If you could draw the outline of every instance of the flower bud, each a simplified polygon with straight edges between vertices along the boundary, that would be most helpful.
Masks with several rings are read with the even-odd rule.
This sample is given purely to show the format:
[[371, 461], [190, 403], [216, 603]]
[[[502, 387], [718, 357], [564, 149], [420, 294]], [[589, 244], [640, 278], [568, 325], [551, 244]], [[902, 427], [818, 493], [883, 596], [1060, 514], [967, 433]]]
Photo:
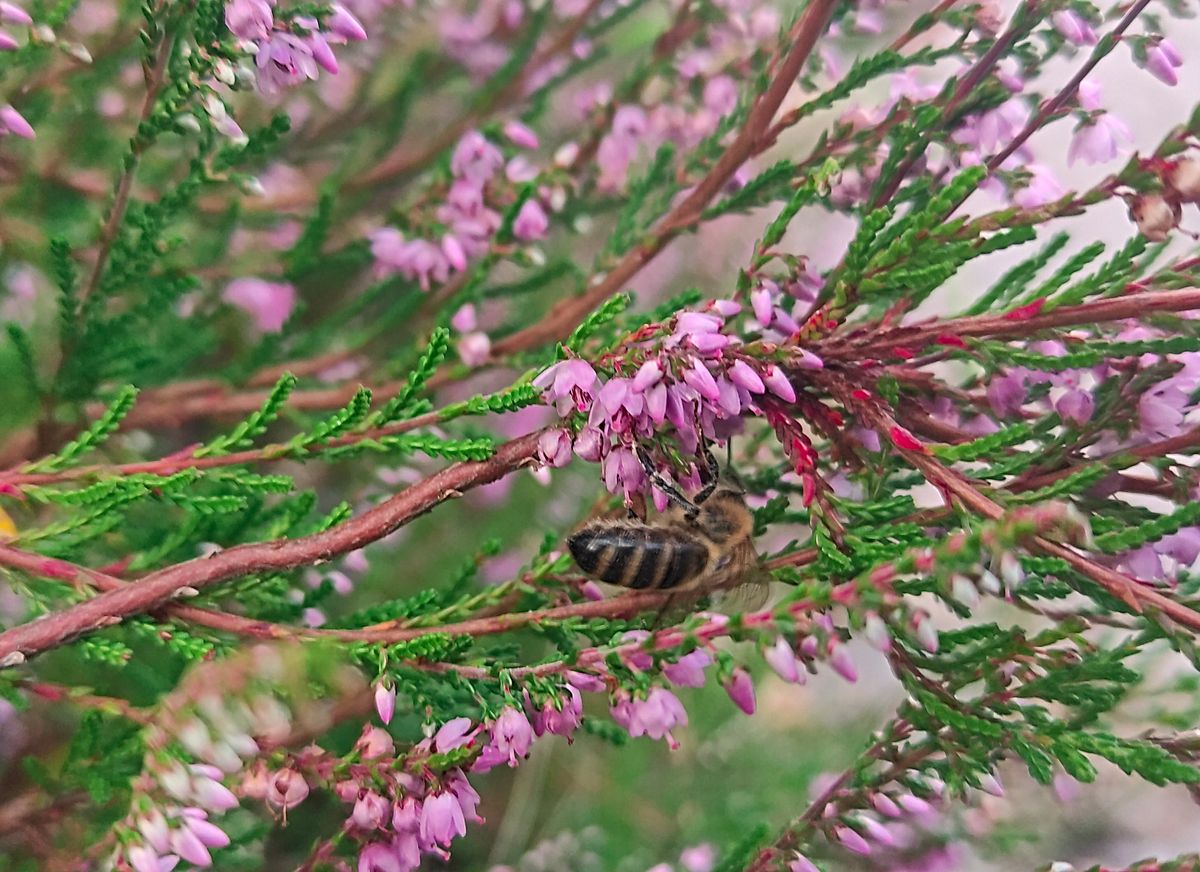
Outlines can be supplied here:
[[1200, 159], [1192, 158], [1185, 158], [1168, 164], [1163, 176], [1163, 180], [1180, 201], [1190, 203], [1200, 203]]
[[394, 714], [396, 695], [395, 687], [388, 682], [381, 682], [376, 685], [374, 696], [375, 707], [380, 719], [385, 725], [389, 724]]
[[1130, 205], [1129, 212], [1130, 217], [1136, 224], [1139, 232], [1147, 239], [1153, 242], [1165, 241], [1171, 232], [1180, 222], [1182, 215], [1181, 205], [1159, 194], [1148, 194], [1135, 197]]
[[750, 675], [745, 669], [738, 668], [733, 671], [732, 677], [723, 686], [731, 699], [746, 715], [753, 715], [756, 709], [756, 699], [753, 685]]

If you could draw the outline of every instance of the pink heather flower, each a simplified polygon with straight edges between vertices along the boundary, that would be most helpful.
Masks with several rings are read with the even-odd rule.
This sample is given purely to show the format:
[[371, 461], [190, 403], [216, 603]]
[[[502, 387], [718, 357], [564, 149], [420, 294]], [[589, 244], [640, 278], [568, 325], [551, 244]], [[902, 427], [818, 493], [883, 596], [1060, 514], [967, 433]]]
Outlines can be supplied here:
[[825, 367], [823, 360], [815, 354], [805, 349], [795, 349], [793, 352], [793, 361], [800, 369], [811, 370], [821, 370]]
[[126, 851], [126, 857], [134, 872], [171, 872], [179, 862], [180, 857], [170, 854], [161, 856], [153, 848], [143, 845], [129, 847]]
[[1055, 411], [1064, 419], [1079, 425], [1085, 424], [1091, 419], [1094, 409], [1094, 398], [1090, 392], [1078, 388], [1068, 390], [1054, 402]]
[[510, 706], [505, 708], [497, 718], [491, 727], [492, 745], [507, 759], [509, 767], [516, 766], [519, 758], [523, 758], [528, 755], [533, 739], [533, 729], [524, 713]]
[[466, 333], [474, 331], [477, 325], [476, 316], [476, 312], [474, 304], [468, 303], [460, 307], [451, 318], [450, 323], [451, 327], [456, 331], [460, 333]]
[[1183, 61], [1182, 57], [1171, 43], [1166, 39], [1162, 39], [1146, 51], [1146, 69], [1159, 80], [1171, 86], [1178, 84], [1178, 76], [1175, 70], [1182, 65]]
[[1054, 176], [1049, 168], [1037, 163], [1030, 163], [1023, 168], [1031, 175], [1026, 185], [1012, 195], [1012, 199], [1015, 204], [1026, 209], [1033, 209], [1058, 200], [1067, 192]]
[[574, 451], [582, 459], [588, 462], [599, 462], [607, 447], [607, 443], [604, 437], [597, 429], [590, 427], [583, 427], [574, 440]]
[[900, 807], [907, 813], [918, 816], [928, 816], [934, 814], [934, 809], [929, 803], [913, 794], [901, 794], [896, 800]]
[[776, 639], [773, 645], [764, 651], [764, 658], [768, 664], [786, 683], [803, 683], [806, 679], [806, 672], [801, 661], [797, 658], [793, 649], [786, 639], [781, 636]]
[[756, 701], [753, 683], [749, 674], [744, 668], [735, 668], [729, 680], [724, 685], [725, 690], [735, 705], [748, 715], [753, 715], [756, 710]]
[[877, 650], [884, 653], [890, 652], [892, 645], [891, 635], [886, 623], [878, 613], [871, 611], [866, 614], [864, 628], [864, 635], [868, 642]]
[[645, 479], [645, 472], [633, 449], [622, 446], [612, 449], [603, 460], [603, 472], [605, 484], [610, 493], [624, 492], [627, 497], [638, 491]]
[[0, 106], [0, 135], [12, 134], [25, 139], [34, 139], [36, 135], [34, 129], [18, 111], [10, 105]]
[[491, 352], [491, 339], [485, 332], [476, 331], [465, 335], [460, 339], [457, 348], [459, 356], [463, 363], [470, 367], [479, 367], [487, 363]]
[[702, 687], [705, 683], [705, 668], [714, 663], [711, 655], [705, 650], [697, 649], [664, 666], [663, 671], [664, 676], [674, 685], [684, 687]]
[[764, 287], [751, 293], [751, 301], [756, 320], [764, 327], [770, 326], [774, 315], [774, 306], [771, 292], [768, 288]]
[[6, 23], [22, 25], [31, 25], [32, 19], [24, 9], [13, 3], [0, 0], [0, 20]]
[[852, 684], [858, 680], [858, 673], [844, 645], [838, 645], [829, 652], [829, 662], [831, 667], [844, 679]]
[[888, 796], [882, 793], [875, 793], [872, 797], [872, 805], [875, 810], [886, 817], [897, 818], [902, 816], [903, 812], [899, 806]]
[[997, 776], [993, 773], [985, 773], [980, 779], [979, 787], [983, 791], [991, 795], [1002, 798], [1005, 794], [1002, 784]]
[[391, 844], [376, 842], [364, 847], [359, 853], [357, 868], [358, 872], [405, 872], [416, 867], [405, 864]]
[[538, 148], [540, 143], [537, 134], [524, 124], [514, 120], [506, 123], [503, 128], [503, 133], [508, 140], [518, 147], [532, 150]]
[[547, 700], [534, 716], [533, 727], [535, 734], [540, 735], [547, 734], [558, 735], [570, 740], [573, 733], [580, 725], [582, 718], [582, 698], [579, 690], [570, 684], [564, 685], [565, 695], [555, 700]]
[[479, 185], [486, 183], [504, 163], [504, 158], [500, 150], [477, 131], [469, 131], [459, 140], [451, 159], [451, 170], [454, 176], [471, 181]]
[[1075, 94], [1080, 107], [1086, 111], [1096, 111], [1102, 109], [1102, 88], [1100, 84], [1089, 78], [1081, 82]]
[[1078, 128], [1072, 138], [1068, 152], [1068, 164], [1073, 165], [1078, 158], [1089, 164], [1101, 164], [1115, 159], [1132, 145], [1133, 139], [1132, 133], [1126, 124], [1114, 115], [1106, 112]]
[[680, 866], [687, 872], [711, 872], [715, 865], [717, 856], [715, 847], [711, 843], [705, 842], [694, 846], [686, 848], [681, 852], [679, 860]]
[[597, 376], [590, 364], [583, 360], [575, 359], [568, 359], [556, 363], [534, 379], [533, 384], [544, 391], [544, 401], [555, 406], [560, 416], [566, 416], [571, 409], [582, 412], [589, 409], [595, 397], [594, 392]]
[[161, 854], [167, 853], [169, 849], [170, 829], [165, 817], [158, 809], [152, 809], [145, 817], [138, 817], [136, 824], [138, 830], [149, 845]]
[[481, 798], [469, 782], [460, 769], [455, 769], [449, 772], [448, 777], [445, 783], [458, 802], [466, 820], [477, 822], [483, 822], [482, 818], [477, 814], [477, 807]]
[[269, 777], [266, 799], [269, 804], [286, 811], [298, 805], [308, 796], [310, 789], [302, 775], [294, 769], [286, 768], [275, 773]]
[[572, 670], [568, 670], [565, 674], [567, 680], [569, 684], [583, 692], [603, 692], [606, 688], [604, 681], [598, 676], [593, 675]]
[[374, 830], [383, 826], [386, 821], [390, 821], [391, 815], [391, 803], [378, 793], [369, 790], [364, 792], [357, 798], [349, 821], [355, 826], [364, 830]]
[[563, 467], [570, 463], [572, 454], [572, 441], [569, 432], [560, 428], [555, 428], [543, 432], [539, 438], [538, 447], [539, 457], [544, 464], [554, 467]]
[[455, 837], [465, 835], [466, 825], [464, 814], [458, 799], [452, 793], [444, 792], [430, 795], [426, 797], [421, 809], [420, 822], [420, 836], [423, 841], [448, 846]]
[[683, 371], [683, 380], [705, 399], [716, 402], [720, 397], [720, 391], [712, 374], [701, 360], [695, 360], [690, 368]]
[[442, 237], [440, 247], [447, 263], [450, 267], [459, 272], [465, 271], [469, 263], [467, 255], [460, 240], [454, 234], [448, 234]]
[[919, 612], [913, 617], [914, 629], [918, 643], [927, 651], [931, 653], [936, 653], [939, 647], [939, 637], [937, 629], [927, 615]]
[[267, 40], [260, 44], [255, 61], [258, 72], [258, 83], [263, 93], [272, 94], [305, 80], [317, 79], [319, 65], [313, 55], [313, 49], [309, 42], [294, 34], [281, 31], [273, 31]]
[[249, 314], [257, 329], [268, 334], [280, 331], [290, 316], [297, 300], [294, 285], [284, 282], [271, 282], [256, 278], [238, 278], [229, 283], [222, 294], [225, 301]]
[[796, 398], [795, 390], [785, 373], [774, 364], [767, 364], [762, 376], [762, 380], [765, 386], [775, 395], [786, 402], [794, 402]]
[[19, 48], [19, 42], [6, 32], [0, 29], [0, 51], [13, 51]]
[[736, 359], [728, 370], [729, 379], [736, 385], [752, 394], [762, 394], [766, 389], [762, 379], [756, 371], [748, 364], [744, 360]]
[[897, 843], [895, 837], [889, 829], [878, 821], [866, 815], [856, 815], [853, 820], [864, 829], [866, 836], [885, 847], [894, 847]]
[[375, 686], [374, 700], [375, 706], [380, 719], [385, 725], [389, 724], [394, 714], [395, 707], [396, 693], [394, 686], [389, 683], [381, 682]]
[[788, 864], [789, 872], [821, 872], [821, 870], [810, 860], [801, 853], [795, 852], [794, 857]]
[[271, 5], [267, 0], [232, 0], [225, 5], [225, 23], [231, 33], [240, 39], [258, 42], [267, 39], [274, 27]]
[[229, 837], [218, 827], [199, 816], [189, 816], [185, 814], [182, 820], [182, 825], [171, 833], [171, 849], [182, 859], [196, 866], [205, 867], [212, 865], [212, 859], [208, 848], [213, 847], [226, 847], [230, 842]]
[[530, 242], [545, 238], [549, 225], [549, 220], [541, 204], [535, 199], [526, 199], [522, 205], [514, 221], [513, 232], [516, 238], [524, 242]]
[[687, 712], [674, 694], [664, 688], [654, 687], [644, 700], [632, 698], [622, 692], [612, 710], [613, 717], [635, 737], [646, 735], [653, 739], [667, 738], [674, 744], [669, 732], [676, 726], [687, 726]]
[[235, 795], [219, 780], [225, 775], [218, 767], [202, 764], [193, 764], [188, 767], [190, 771], [190, 785], [191, 797], [197, 805], [205, 809], [218, 812], [237, 807], [239, 803]]
[[833, 839], [852, 852], [862, 855], [867, 855], [871, 853], [870, 845], [858, 832], [847, 826], [838, 825], [833, 827], [832, 831]]
[[1089, 23], [1073, 10], [1059, 10], [1051, 15], [1051, 20], [1055, 29], [1068, 41], [1078, 46], [1095, 45], [1098, 41], [1095, 33]]
[[458, 717], [447, 722], [434, 734], [434, 745], [438, 753], [445, 753], [451, 750], [470, 744], [476, 732], [471, 729], [472, 723], [470, 718], [464, 717]]
[[350, 11], [340, 4], [334, 3], [330, 5], [331, 12], [326, 22], [330, 32], [345, 40], [354, 41], [363, 41], [367, 39], [367, 34], [361, 23]]
[[394, 752], [394, 743], [389, 733], [381, 728], [368, 725], [364, 727], [364, 731], [357, 742], [356, 747], [363, 759], [368, 760], [391, 756]]

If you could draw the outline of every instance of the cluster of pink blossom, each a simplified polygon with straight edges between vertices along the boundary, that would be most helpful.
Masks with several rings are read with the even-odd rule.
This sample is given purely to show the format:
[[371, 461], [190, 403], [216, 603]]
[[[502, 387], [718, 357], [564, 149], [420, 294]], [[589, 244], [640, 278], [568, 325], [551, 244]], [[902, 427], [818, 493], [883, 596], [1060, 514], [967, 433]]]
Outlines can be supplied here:
[[[17, 109], [10, 105], [0, 103], [0, 137], [11, 134], [22, 138], [31, 139], [35, 138], [35, 132], [33, 128]], [[8, 0], [0, 0], [0, 25], [12, 25], [28, 27], [33, 23], [31, 16], [20, 6]], [[0, 28], [0, 52], [16, 50], [21, 44], [5, 30]]]
[[330, 45], [366, 40], [366, 32], [356, 17], [343, 6], [333, 2], [324, 25], [312, 16], [296, 16], [284, 21], [275, 17], [273, 0], [232, 0], [225, 6], [225, 21], [229, 31], [246, 45], [248, 51], [254, 53], [258, 85], [264, 93], [272, 94], [305, 81], [317, 79], [320, 68], [334, 75], [338, 72], [338, 62]]
[[233, 306], [246, 312], [258, 331], [265, 333], [279, 332], [290, 316], [296, 304], [296, 291], [293, 284], [286, 282], [275, 282], [255, 277], [241, 277], [229, 282], [222, 294], [224, 300]]
[[[475, 82], [482, 82], [502, 68], [511, 58], [514, 48], [512, 36], [528, 25], [529, 6], [517, 0], [482, 0], [469, 12], [456, 8], [447, 8], [438, 16], [437, 25], [440, 38], [446, 55], [461, 64]], [[550, 34], [534, 51], [534, 56], [541, 59], [524, 75], [521, 88], [525, 94], [533, 92], [564, 70], [568, 63], [566, 58], [546, 52], [554, 38]], [[569, 27], [574, 20], [590, 10], [588, 0], [554, 0], [551, 9], [555, 20]], [[577, 37], [570, 46], [572, 58], [585, 59], [591, 52], [591, 43], [585, 38]]]
[[[771, 395], [789, 404], [797, 399], [795, 387], [781, 364], [762, 361], [745, 353], [740, 338], [724, 327], [743, 308], [734, 301], [722, 300], [709, 303], [703, 310], [682, 312], [661, 325], [651, 325], [639, 333], [646, 338], [627, 347], [620, 360], [613, 360], [613, 375], [605, 380], [588, 361], [571, 357], [555, 364], [536, 377], [534, 384], [543, 390], [543, 399], [565, 418], [586, 412], [586, 423], [573, 439], [563, 430], [547, 431], [540, 446], [543, 461], [555, 467], [569, 463], [571, 450], [585, 461], [602, 463], [605, 483], [610, 491], [631, 496], [646, 484], [645, 471], [635, 452], [636, 441], [646, 439], [667, 424], [684, 451], [694, 453], [702, 440], [721, 441], [740, 431], [743, 414], [759, 415], [764, 398]], [[790, 365], [800, 369], [820, 369], [824, 363], [809, 351], [790, 348]], [[660, 510], [666, 507], [666, 495], [654, 488], [652, 494]], [[699, 478], [694, 466], [686, 485], [698, 486]], [[772, 319], [784, 311], [770, 306]]]
[[[147, 731], [146, 780], [133, 804], [131, 814], [120, 829], [125, 843], [123, 858], [135, 872], [168, 872], [181, 860], [201, 868], [213, 865], [209, 849], [227, 846], [230, 840], [220, 827], [208, 819], [210, 814], [221, 814], [240, 805], [236, 795], [223, 782], [243, 769], [245, 762], [261, 753], [258, 739], [270, 742], [289, 735], [291, 714], [273, 695], [258, 695], [248, 704], [238, 700], [227, 700], [216, 694], [206, 694], [198, 700], [195, 712], [170, 736], [158, 725]], [[177, 742], [195, 763], [186, 763], [160, 750], [171, 742]]]
[[[539, 174], [527, 158], [519, 154], [507, 160], [499, 147], [477, 131], [469, 131], [459, 141], [451, 157], [450, 168], [453, 178], [435, 215], [437, 225], [443, 229], [438, 242], [424, 237], [409, 238], [396, 227], [383, 227], [370, 233], [371, 251], [375, 259], [377, 276], [399, 274], [427, 291], [435, 284], [443, 284], [488, 252], [494, 236], [501, 226], [501, 214], [491, 207], [503, 195], [511, 195], [512, 186], [533, 181]], [[561, 204], [561, 191], [543, 189], [523, 202], [514, 220], [512, 232], [519, 241], [529, 243], [545, 238], [549, 228], [549, 219], [541, 198]], [[513, 121], [504, 126], [505, 137], [517, 148], [536, 149], [539, 144], [536, 134], [523, 124]], [[503, 168], [503, 184], [498, 176]]]
[[[739, 0], [722, 0], [711, 5], [720, 17], [698, 33], [698, 41], [682, 50], [674, 62], [676, 77], [670, 84], [668, 93], [658, 96], [654, 105], [644, 106], [632, 103], [616, 106], [609, 130], [601, 140], [596, 155], [598, 189], [605, 192], [619, 192], [626, 187], [631, 167], [640, 155], [651, 154], [665, 142], [689, 150], [718, 131], [722, 122], [736, 109], [739, 99], [739, 79], [747, 59], [777, 39], [781, 22], [779, 14], [772, 4]], [[577, 108], [585, 115], [610, 104], [614, 96], [610, 85], [603, 81], [577, 95]], [[746, 180], [742, 169], [734, 183]]]

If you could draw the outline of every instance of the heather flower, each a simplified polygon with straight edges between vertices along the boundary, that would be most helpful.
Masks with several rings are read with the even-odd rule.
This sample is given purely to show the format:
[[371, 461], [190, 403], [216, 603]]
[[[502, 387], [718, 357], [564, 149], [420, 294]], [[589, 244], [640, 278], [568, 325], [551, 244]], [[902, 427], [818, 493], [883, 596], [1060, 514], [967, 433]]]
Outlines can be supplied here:
[[856, 682], [858, 678], [857, 670], [853, 663], [845, 646], [837, 645], [830, 650], [828, 658], [830, 666], [846, 681], [852, 683]]
[[126, 851], [126, 858], [135, 872], [171, 872], [177, 865], [180, 858], [173, 854], [161, 855], [152, 848], [145, 845], [130, 846]]
[[230, 845], [230, 839], [224, 831], [207, 820], [206, 813], [198, 809], [185, 809], [179, 820], [180, 826], [171, 833], [171, 849], [182, 859], [197, 866], [206, 867], [212, 864], [211, 854], [208, 849], [224, 847]]
[[670, 732], [674, 727], [687, 725], [687, 714], [679, 700], [666, 688], [654, 687], [644, 699], [633, 699], [622, 691], [618, 693], [617, 701], [612, 708], [613, 717], [635, 737], [646, 735], [653, 739], [667, 738], [671, 745], [675, 744]]
[[517, 121], [508, 121], [504, 126], [503, 131], [506, 138], [516, 146], [532, 150], [539, 148], [539, 140], [537, 134], [527, 126]]
[[240, 278], [228, 283], [222, 297], [230, 304], [247, 312], [258, 330], [267, 333], [279, 332], [290, 316], [296, 301], [295, 286], [285, 282], [272, 282], [255, 278]]
[[796, 657], [795, 652], [787, 640], [780, 636], [764, 653], [764, 658], [774, 671], [785, 681], [791, 683], [804, 683], [807, 674], [802, 662]]
[[512, 707], [506, 707], [497, 718], [491, 727], [492, 745], [508, 762], [508, 766], [516, 766], [518, 759], [528, 755], [533, 739], [533, 729], [524, 713]]
[[634, 451], [626, 447], [620, 447], [610, 450], [603, 460], [603, 472], [605, 485], [612, 494], [621, 491], [628, 497], [640, 489], [645, 479], [645, 472]]
[[1054, 176], [1050, 169], [1041, 164], [1031, 163], [1022, 168], [1029, 173], [1029, 178], [1025, 185], [1012, 195], [1012, 199], [1015, 204], [1026, 209], [1033, 209], [1058, 200], [1067, 192]]
[[349, 821], [359, 829], [368, 830], [374, 830], [379, 828], [391, 818], [391, 806], [389, 802], [377, 793], [369, 790], [364, 792], [357, 798]]
[[460, 358], [465, 365], [472, 367], [482, 366], [488, 362], [491, 352], [491, 341], [489, 336], [485, 333], [478, 331], [464, 335], [458, 342], [457, 349]]
[[1145, 194], [1134, 197], [1130, 205], [1129, 212], [1131, 218], [1135, 223], [1140, 233], [1147, 239], [1154, 242], [1161, 242], [1168, 239], [1171, 231], [1178, 225], [1182, 217], [1182, 211], [1179, 203], [1173, 202], [1158, 194]]
[[300, 803], [308, 796], [310, 789], [303, 776], [295, 770], [290, 768], [285, 768], [275, 773], [269, 778], [266, 799], [269, 804], [286, 812]]
[[477, 131], [470, 131], [459, 140], [451, 159], [451, 171], [457, 177], [478, 184], [487, 183], [504, 164], [504, 158], [500, 150]]
[[572, 441], [569, 432], [560, 428], [555, 428], [546, 431], [539, 437], [538, 448], [540, 458], [544, 464], [554, 467], [560, 467], [565, 466], [570, 462], [572, 454]]
[[397, 852], [391, 844], [376, 842], [364, 847], [359, 854], [357, 866], [358, 872], [408, 872], [417, 865], [407, 865], [402, 862]]
[[381, 682], [376, 685], [374, 696], [375, 707], [380, 719], [385, 725], [389, 724], [394, 714], [396, 695], [395, 687], [389, 683]]
[[331, 12], [326, 22], [330, 32], [343, 39], [351, 41], [363, 41], [367, 39], [367, 34], [361, 23], [350, 11], [340, 4], [334, 3], [330, 5]]
[[379, 728], [367, 725], [356, 744], [358, 750], [363, 759], [369, 760], [392, 756], [394, 752], [394, 743], [391, 737], [386, 731]]
[[1169, 41], [1165, 38], [1160, 40], [1148, 49], [1146, 53], [1146, 69], [1159, 80], [1171, 86], [1178, 84], [1178, 76], [1175, 70], [1183, 64], [1183, 58]]
[[552, 700], [547, 700], [534, 715], [532, 727], [536, 735], [551, 734], [561, 736], [569, 740], [582, 721], [582, 698], [578, 689], [571, 684], [563, 685], [564, 695]]
[[1111, 113], [1105, 112], [1077, 128], [1068, 150], [1068, 165], [1073, 164], [1079, 159], [1091, 164], [1099, 164], [1109, 162], [1128, 150], [1133, 142], [1133, 134], [1125, 123]]
[[1095, 45], [1098, 40], [1096, 35], [1089, 23], [1073, 10], [1068, 9], [1058, 11], [1052, 14], [1051, 19], [1054, 28], [1068, 41], [1078, 46]]
[[754, 714], [756, 707], [755, 693], [753, 683], [749, 674], [745, 669], [737, 668], [733, 672], [730, 678], [724, 685], [725, 690], [735, 705], [748, 715]]
[[587, 411], [595, 398], [594, 391], [597, 380], [596, 374], [590, 364], [585, 361], [577, 359], [568, 359], [555, 364], [534, 379], [534, 385], [543, 389], [545, 402], [555, 405], [559, 415], [564, 416], [573, 408], [577, 411]]
[[680, 866], [687, 872], [711, 872], [715, 865], [717, 858], [716, 848], [710, 843], [705, 842], [694, 846], [686, 848], [681, 852], [679, 860]]
[[32, 24], [32, 18], [24, 9], [15, 3], [7, 2], [7, 0], [0, 0], [0, 21], [7, 23], [21, 25], [28, 25]]
[[789, 872], [821, 872], [821, 870], [810, 860], [802, 854], [794, 851], [793, 858], [788, 864]]
[[450, 720], [437, 730], [433, 738], [433, 743], [438, 753], [444, 753], [471, 743], [477, 731], [472, 729], [472, 720], [464, 716]]
[[255, 41], [266, 40], [273, 30], [274, 22], [271, 4], [268, 0], [232, 0], [226, 4], [224, 16], [226, 25], [232, 34], [240, 39]]
[[854, 853], [862, 855], [867, 855], [871, 853], [870, 844], [858, 833], [848, 826], [838, 825], [832, 828], [832, 837], [843, 846]]
[[545, 238], [549, 225], [549, 220], [539, 201], [531, 198], [526, 200], [522, 205], [514, 221], [513, 232], [517, 239], [526, 242], [536, 241]]
[[421, 807], [420, 822], [420, 838], [424, 840], [446, 846], [457, 836], [466, 835], [466, 824], [464, 814], [458, 799], [451, 792], [440, 792], [426, 797]]
[[673, 685], [685, 687], [702, 687], [705, 683], [705, 675], [704, 670], [714, 662], [711, 656], [706, 650], [698, 649], [682, 656], [672, 663], [666, 664], [663, 668], [663, 674]]
[[36, 135], [34, 129], [18, 111], [10, 105], [2, 105], [0, 109], [0, 136], [10, 134], [27, 139], [34, 139]]
[[316, 79], [318, 75], [318, 64], [313, 55], [313, 49], [309, 42], [294, 34], [275, 30], [258, 48], [255, 61], [258, 72], [258, 80], [260, 87], [265, 93], [272, 94], [303, 81]]

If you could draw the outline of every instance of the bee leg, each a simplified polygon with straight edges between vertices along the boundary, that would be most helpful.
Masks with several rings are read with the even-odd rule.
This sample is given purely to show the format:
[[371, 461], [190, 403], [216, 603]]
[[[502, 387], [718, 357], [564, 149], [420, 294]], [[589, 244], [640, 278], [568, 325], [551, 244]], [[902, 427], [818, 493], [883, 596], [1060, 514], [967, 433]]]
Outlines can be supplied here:
[[673, 484], [665, 479], [655, 467], [649, 455], [643, 448], [639, 446], [636, 453], [646, 473], [656, 487], [664, 493], [670, 501], [674, 503], [682, 509], [686, 518], [693, 521], [699, 515], [698, 500], [694, 503], [690, 500]]
[[704, 449], [704, 457], [706, 465], [707, 481], [704, 486], [695, 496], [695, 503], [698, 505], [703, 503], [713, 493], [717, 486], [719, 479], [719, 468], [715, 459], [710, 449], [705, 444]]

